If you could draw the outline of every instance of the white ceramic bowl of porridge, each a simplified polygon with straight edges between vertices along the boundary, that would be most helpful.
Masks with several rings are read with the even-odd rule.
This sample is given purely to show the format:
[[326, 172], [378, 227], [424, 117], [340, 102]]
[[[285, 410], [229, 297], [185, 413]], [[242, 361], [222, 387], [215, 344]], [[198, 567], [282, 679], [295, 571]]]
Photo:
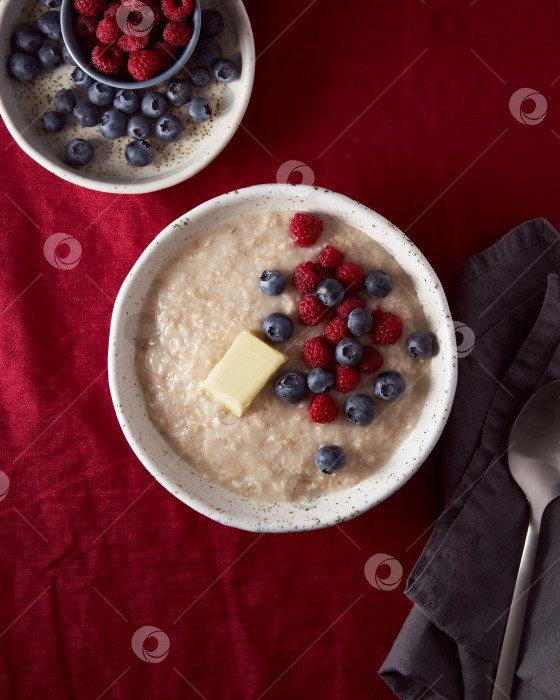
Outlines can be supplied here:
[[[342, 195], [314, 187], [273, 184], [256, 186], [223, 195], [195, 208], [162, 231], [140, 257], [125, 280], [116, 300], [111, 324], [109, 354], [109, 384], [117, 416], [128, 442], [144, 466], [165, 488], [195, 510], [219, 522], [246, 530], [276, 532], [306, 530], [334, 525], [361, 514], [394, 493], [415, 473], [437, 442], [451, 409], [456, 383], [456, 350], [454, 329], [445, 294], [432, 268], [412, 242], [382, 216]], [[404, 396], [381, 409], [370, 429], [349, 424], [342, 411], [334, 423], [318, 425], [307, 419], [308, 400], [295, 407], [276, 400], [272, 382], [263, 389], [240, 420], [218, 405], [199, 386], [241, 329], [256, 331], [264, 315], [276, 310], [297, 316], [296, 289], [274, 298], [261, 293], [258, 282], [261, 270], [285, 267], [287, 273], [300, 263], [313, 258], [325, 242], [347, 249], [348, 259], [366, 267], [393, 266], [392, 310], [403, 318], [404, 336], [416, 331], [429, 332], [437, 337], [437, 351], [430, 360], [413, 360], [406, 351], [406, 343], [383, 348], [386, 369], [399, 369], [408, 382]], [[297, 210], [324, 218], [326, 239], [310, 249], [294, 247], [289, 238], [288, 221]], [[324, 475], [315, 467], [313, 457], [320, 444], [341, 444], [347, 453], [348, 464], [339, 474]], [[282, 370], [303, 370], [298, 342], [321, 333], [315, 328], [299, 328], [293, 344], [277, 347], [290, 358]], [[158, 313], [158, 338], [153, 339], [155, 306], [167, 303]], [[361, 379], [364, 394], [373, 383], [373, 374]], [[213, 296], [215, 288], [224, 301], [221, 306]], [[337, 398], [342, 407], [346, 394]]]

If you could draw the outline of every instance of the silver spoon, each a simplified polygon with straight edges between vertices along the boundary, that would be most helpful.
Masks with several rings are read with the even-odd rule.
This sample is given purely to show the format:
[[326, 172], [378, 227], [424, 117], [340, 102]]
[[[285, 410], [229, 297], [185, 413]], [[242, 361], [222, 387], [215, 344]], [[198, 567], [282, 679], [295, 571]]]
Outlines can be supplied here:
[[560, 381], [554, 381], [544, 386], [531, 397], [520, 412], [512, 428], [509, 439], [509, 471], [524, 493], [530, 505], [530, 520], [501, 650], [492, 696], [492, 700], [509, 700], [515, 674], [520, 641], [537, 548], [542, 516], [548, 504], [560, 494]]

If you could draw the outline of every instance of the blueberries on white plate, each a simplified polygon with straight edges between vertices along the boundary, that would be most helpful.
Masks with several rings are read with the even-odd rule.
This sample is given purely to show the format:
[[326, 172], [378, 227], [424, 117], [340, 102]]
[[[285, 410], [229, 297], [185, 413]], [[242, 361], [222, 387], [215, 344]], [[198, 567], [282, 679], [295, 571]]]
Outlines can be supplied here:
[[201, 14], [201, 33], [206, 36], [213, 37], [217, 36], [221, 31], [223, 27], [223, 20], [222, 16], [218, 11], [211, 9], [204, 9]]
[[91, 103], [99, 107], [107, 107], [112, 104], [115, 94], [115, 88], [100, 82], [94, 82], [88, 89], [88, 97]]
[[131, 117], [128, 122], [127, 129], [127, 133], [129, 137], [137, 140], [144, 141], [149, 138], [152, 132], [152, 125], [150, 121], [146, 116], [139, 114]]
[[187, 113], [192, 121], [199, 123], [207, 121], [212, 116], [212, 110], [209, 102], [205, 98], [197, 97], [187, 102]]
[[315, 463], [322, 473], [333, 474], [338, 472], [343, 469], [346, 463], [346, 456], [343, 450], [337, 445], [324, 445], [318, 449], [315, 455]]
[[377, 375], [374, 381], [373, 390], [375, 396], [380, 399], [386, 401], [393, 401], [399, 398], [405, 391], [405, 381], [401, 374], [392, 370], [388, 370]]
[[92, 127], [98, 124], [100, 113], [98, 107], [88, 102], [82, 102], [77, 104], [73, 111], [74, 118], [81, 126], [88, 127]]
[[39, 16], [37, 24], [40, 31], [51, 39], [56, 40], [62, 38], [62, 34], [60, 20], [60, 12], [56, 11], [48, 11]]
[[143, 140], [134, 140], [125, 146], [125, 158], [130, 165], [137, 167], [145, 167], [151, 163], [153, 159], [153, 150], [149, 143]]
[[76, 87], [82, 89], [86, 89], [90, 87], [94, 82], [93, 78], [92, 78], [84, 71], [80, 68], [76, 67], [72, 73], [71, 76], [73, 82]]
[[167, 112], [169, 106], [169, 102], [164, 94], [154, 91], [150, 91], [144, 95], [141, 101], [141, 110], [147, 117], [154, 118], [158, 118]]
[[291, 319], [284, 314], [276, 312], [268, 315], [264, 320], [262, 327], [263, 332], [268, 339], [274, 342], [283, 342], [289, 339], [293, 333], [293, 323]]
[[42, 66], [47, 70], [52, 71], [62, 64], [62, 54], [60, 49], [54, 45], [42, 45], [38, 52], [37, 56]]
[[29, 82], [34, 80], [40, 72], [40, 65], [35, 56], [25, 53], [19, 52], [11, 55], [9, 62], [9, 68], [13, 77], [22, 82]]
[[213, 65], [217, 60], [221, 58], [222, 52], [220, 44], [213, 38], [208, 36], [201, 36], [194, 51], [194, 56], [199, 63], [208, 66]]
[[62, 4], [62, 0], [41, 0], [41, 3], [46, 7], [50, 9], [54, 9], [58, 7]]
[[280, 270], [265, 270], [260, 277], [260, 288], [263, 293], [269, 296], [276, 296], [280, 294], [284, 291], [286, 284], [286, 277]]
[[372, 423], [375, 418], [377, 411], [377, 407], [374, 399], [367, 395], [363, 394], [353, 394], [346, 400], [344, 409], [346, 417], [350, 422], [360, 427], [364, 427]]
[[63, 60], [67, 65], [75, 66], [76, 64], [75, 60], [72, 57], [65, 43], [62, 47], [61, 51]]
[[410, 336], [407, 341], [407, 349], [410, 355], [416, 359], [425, 359], [431, 357], [433, 353], [433, 345], [434, 347], [433, 338], [429, 335], [422, 332], [417, 332]]
[[332, 372], [323, 368], [313, 368], [307, 378], [307, 383], [310, 390], [315, 393], [324, 393], [330, 390], [334, 385], [335, 378]]
[[55, 109], [64, 114], [71, 114], [77, 103], [76, 97], [73, 91], [68, 89], [63, 89], [56, 93], [54, 100]]
[[393, 281], [391, 276], [386, 272], [382, 270], [376, 270], [367, 275], [364, 282], [367, 293], [374, 298], [384, 298], [393, 290]]
[[104, 112], [99, 119], [99, 129], [102, 136], [108, 139], [117, 139], [121, 137], [126, 133], [127, 127], [126, 118], [123, 113], [116, 109], [112, 108]]
[[57, 133], [63, 130], [66, 125], [66, 119], [65, 115], [57, 111], [49, 111], [44, 115], [42, 120], [45, 130], [51, 133]]
[[214, 63], [213, 70], [214, 76], [218, 82], [228, 84], [236, 80], [239, 74], [239, 70], [236, 63], [228, 59], [220, 59]]
[[348, 328], [353, 335], [360, 336], [365, 335], [371, 331], [373, 323], [373, 320], [370, 312], [365, 309], [357, 308], [350, 312], [347, 318], [347, 324]]
[[83, 139], [75, 139], [68, 144], [66, 150], [66, 161], [73, 166], [82, 167], [90, 163], [94, 156], [94, 150], [91, 144], [87, 141]]
[[42, 45], [43, 37], [40, 31], [36, 27], [29, 25], [20, 25], [15, 31], [13, 35], [13, 41], [15, 46], [18, 50], [28, 54], [36, 54]]
[[335, 306], [343, 301], [345, 293], [343, 285], [337, 280], [329, 278], [321, 281], [317, 287], [317, 297], [320, 302], [327, 307], [331, 307]]
[[166, 96], [170, 103], [175, 106], [181, 106], [186, 104], [192, 97], [192, 90], [191, 85], [188, 80], [182, 79], [174, 79], [167, 84], [166, 91]]
[[341, 365], [349, 367], [357, 366], [362, 359], [363, 353], [363, 348], [357, 340], [353, 338], [344, 338], [336, 345], [335, 353], [336, 361]]
[[281, 375], [275, 383], [274, 390], [276, 396], [285, 403], [292, 404], [296, 404], [303, 400], [308, 392], [307, 382], [304, 375], [296, 371], [290, 371]]
[[122, 89], [117, 91], [115, 98], [113, 103], [114, 107], [125, 114], [133, 114], [140, 109], [140, 98], [136, 90]]
[[205, 66], [200, 65], [193, 68], [189, 70], [189, 79], [193, 86], [198, 87], [203, 87], [207, 86], [210, 82], [211, 78], [211, 74], [209, 69]]
[[158, 119], [156, 123], [155, 130], [156, 137], [161, 141], [168, 144], [176, 142], [181, 136], [184, 130], [183, 124], [177, 116], [170, 114], [165, 114]]

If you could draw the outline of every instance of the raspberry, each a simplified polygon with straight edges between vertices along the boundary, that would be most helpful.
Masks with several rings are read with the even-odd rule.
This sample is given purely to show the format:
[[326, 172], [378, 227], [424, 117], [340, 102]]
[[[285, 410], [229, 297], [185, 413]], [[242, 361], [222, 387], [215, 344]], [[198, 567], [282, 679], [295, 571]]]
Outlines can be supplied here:
[[105, 0], [74, 0], [74, 7], [77, 13], [86, 16], [90, 17], [94, 17], [102, 13], [105, 6]]
[[328, 270], [334, 270], [341, 265], [345, 256], [344, 253], [329, 245], [328, 244], [318, 256], [317, 261], [320, 266]]
[[309, 261], [298, 266], [294, 273], [294, 284], [297, 290], [302, 294], [310, 294], [315, 292], [319, 283], [324, 277], [325, 271], [313, 263]]
[[308, 247], [316, 243], [323, 231], [323, 221], [311, 215], [302, 213], [296, 213], [293, 218], [290, 224], [290, 230], [291, 238], [294, 244], [300, 247]]
[[99, 44], [94, 47], [91, 57], [93, 65], [101, 72], [105, 74], [114, 74], [119, 72], [119, 70], [124, 63], [124, 55], [122, 50], [115, 44], [109, 45], [103, 44]]
[[344, 338], [350, 337], [351, 333], [348, 329], [346, 319], [340, 316], [337, 316], [326, 324], [324, 331], [324, 334], [329, 341], [336, 344]]
[[307, 340], [302, 349], [302, 357], [305, 363], [310, 367], [315, 368], [324, 367], [332, 361], [333, 355], [332, 351], [325, 339], [321, 337], [317, 337]]
[[103, 12], [103, 17], [106, 19], [114, 19], [116, 16], [118, 10], [122, 3], [118, 0], [114, 0], [108, 4], [105, 8]]
[[191, 15], [194, 9], [194, 5], [193, 0], [161, 0], [161, 5], [163, 12], [168, 19], [176, 21], [180, 21], [184, 20]]
[[337, 314], [341, 316], [346, 317], [356, 308], [365, 308], [365, 300], [358, 295], [349, 295], [339, 304], [335, 308]]
[[326, 423], [334, 421], [338, 415], [338, 409], [336, 404], [332, 398], [326, 394], [322, 393], [317, 395], [313, 400], [309, 409], [308, 414], [310, 420], [316, 423]]
[[383, 345], [390, 344], [394, 344], [401, 337], [403, 328], [401, 319], [397, 316], [388, 312], [384, 311], [379, 307], [372, 312], [373, 324], [373, 328], [369, 335], [374, 343]]
[[117, 42], [122, 33], [115, 19], [103, 19], [98, 24], [96, 32], [96, 36], [99, 41], [104, 44], [110, 44]]
[[354, 263], [345, 263], [336, 269], [336, 278], [344, 285], [346, 293], [357, 292], [363, 284], [365, 279], [365, 275], [359, 266]]
[[74, 33], [77, 38], [84, 39], [95, 37], [98, 21], [96, 18], [79, 15], [76, 19], [73, 26]]
[[118, 46], [124, 51], [128, 53], [134, 53], [146, 47], [148, 43], [149, 39], [149, 35], [140, 36], [122, 35], [118, 40]]
[[129, 8], [134, 9], [141, 5], [148, 5], [151, 9], [153, 6], [153, 0], [121, 0], [121, 4], [122, 4]]
[[152, 50], [144, 49], [130, 55], [128, 62], [128, 71], [133, 78], [138, 81], [144, 81], [149, 79], [155, 75], [160, 69], [160, 61], [158, 53]]
[[377, 350], [377, 349], [371, 346], [364, 346], [362, 359], [359, 365], [360, 370], [365, 373], [372, 373], [377, 371], [383, 364], [383, 357]]
[[168, 21], [163, 31], [163, 39], [173, 46], [184, 46], [188, 45], [192, 37], [193, 31], [189, 24], [182, 22], [172, 21]]
[[315, 296], [307, 296], [299, 303], [299, 317], [302, 323], [307, 326], [316, 326], [323, 320], [324, 320], [328, 311], [327, 307], [322, 305]]
[[335, 383], [334, 385], [337, 390], [343, 393], [347, 393], [353, 390], [357, 386], [359, 379], [359, 372], [356, 367], [347, 367], [336, 363], [333, 368], [333, 371], [335, 375]]
[[167, 70], [175, 62], [176, 48], [172, 46], [163, 40], [155, 42], [150, 49], [157, 53], [160, 59], [161, 70]]

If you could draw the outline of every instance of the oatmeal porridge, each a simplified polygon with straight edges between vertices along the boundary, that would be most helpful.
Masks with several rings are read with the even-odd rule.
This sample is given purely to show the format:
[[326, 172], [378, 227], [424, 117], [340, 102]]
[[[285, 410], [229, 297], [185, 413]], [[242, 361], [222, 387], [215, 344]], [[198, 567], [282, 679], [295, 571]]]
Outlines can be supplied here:
[[[424, 405], [430, 380], [430, 359], [417, 359], [407, 350], [407, 340], [412, 334], [431, 332], [411, 281], [390, 253], [366, 235], [330, 217], [321, 217], [325, 225], [320, 240], [308, 247], [297, 247], [289, 237], [293, 212], [279, 211], [244, 215], [221, 223], [186, 245], [183, 251], [162, 269], [147, 295], [136, 334], [136, 365], [151, 420], [177, 453], [206, 478], [232, 492], [266, 503], [295, 500], [294, 485], [304, 483], [308, 492], [316, 496], [351, 487], [375, 472], [389, 457], [415, 426]], [[275, 393], [275, 380], [289, 371], [308, 376], [311, 370], [302, 357], [302, 349], [307, 340], [322, 336], [326, 323], [306, 327], [297, 312], [304, 295], [293, 286], [294, 269], [307, 261], [315, 261], [327, 244], [343, 252], [345, 262], [358, 263], [365, 273], [382, 269], [392, 277], [392, 289], [384, 298], [372, 298], [363, 287], [358, 292], [370, 313], [380, 309], [402, 319], [402, 334], [396, 342], [374, 345], [384, 359], [377, 373], [356, 371], [357, 385], [346, 394], [333, 387], [325, 394], [308, 393], [300, 402], [284, 403]], [[202, 386], [239, 336], [247, 331], [284, 355], [285, 362], [257, 394], [240, 417], [212, 397]], [[345, 415], [345, 403], [354, 393], [374, 398], [373, 382], [380, 373], [393, 370], [402, 375], [406, 388], [397, 401], [374, 400], [378, 411], [374, 420], [363, 427], [352, 423]], [[346, 466], [336, 473], [326, 474], [316, 466], [315, 455], [320, 446], [337, 445], [346, 455]], [[264, 318], [275, 312], [290, 318], [294, 325], [290, 339], [272, 343], [262, 331]], [[315, 422], [309, 417], [311, 400], [324, 395], [339, 408], [337, 417], [329, 422]], [[258, 281], [264, 270], [280, 270], [287, 279], [285, 290], [273, 297], [262, 292]], [[373, 345], [367, 333], [357, 339], [364, 347]], [[328, 320], [336, 316], [335, 309], [329, 309]]]

